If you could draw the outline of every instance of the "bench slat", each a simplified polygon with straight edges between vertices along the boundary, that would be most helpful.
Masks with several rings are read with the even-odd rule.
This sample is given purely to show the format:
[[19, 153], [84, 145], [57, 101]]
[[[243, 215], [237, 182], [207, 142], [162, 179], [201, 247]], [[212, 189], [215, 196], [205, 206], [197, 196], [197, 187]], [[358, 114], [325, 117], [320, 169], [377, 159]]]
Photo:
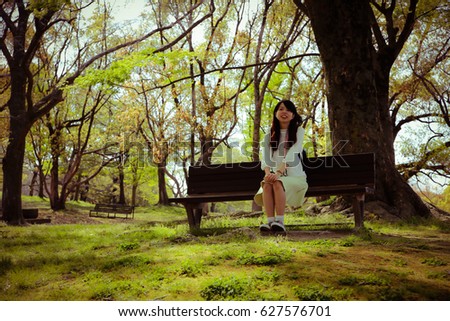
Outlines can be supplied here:
[[200, 167], [194, 167], [190, 168], [188, 182], [188, 195], [202, 193], [217, 193], [231, 191], [257, 191], [260, 183], [264, 176], [264, 172], [262, 171], [258, 162], [252, 162], [252, 166], [247, 165], [250, 163], [238, 163], [231, 165]]
[[[174, 202], [186, 204], [204, 202], [202, 203], [215, 202], [221, 202], [243, 200], [252, 200], [256, 192], [249, 191], [251, 192], [229, 193], [218, 193], [198, 194], [190, 195], [186, 197], [178, 198], [170, 198], [168, 202]], [[328, 195], [339, 195], [361, 193], [373, 193], [373, 188], [359, 185], [353, 186], [318, 186], [309, 188], [306, 193], [306, 197], [310, 197]]]
[[233, 193], [219, 193], [197, 194], [190, 195], [182, 198], [169, 198], [169, 202], [187, 203], [210, 202], [219, 202], [223, 201], [223, 202], [227, 201], [250, 200], [254, 198], [255, 192], [237, 192]]

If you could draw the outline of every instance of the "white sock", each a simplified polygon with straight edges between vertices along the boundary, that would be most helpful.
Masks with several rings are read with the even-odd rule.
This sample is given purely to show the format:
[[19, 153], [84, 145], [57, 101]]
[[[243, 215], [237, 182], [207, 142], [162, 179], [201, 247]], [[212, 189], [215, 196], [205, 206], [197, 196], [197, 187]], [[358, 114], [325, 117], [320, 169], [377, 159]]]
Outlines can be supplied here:
[[275, 221], [275, 217], [268, 217], [268, 223], [269, 225]]
[[280, 216], [276, 216], [276, 221], [284, 225], [284, 215]]

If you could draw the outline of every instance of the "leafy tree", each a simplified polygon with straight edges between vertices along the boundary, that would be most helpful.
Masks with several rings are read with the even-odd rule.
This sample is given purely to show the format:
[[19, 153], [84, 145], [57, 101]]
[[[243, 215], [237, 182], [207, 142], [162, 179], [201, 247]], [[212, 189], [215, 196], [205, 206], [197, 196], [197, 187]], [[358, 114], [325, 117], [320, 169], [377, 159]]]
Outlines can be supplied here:
[[[196, 51], [195, 62], [192, 66], [192, 72], [196, 74], [195, 86], [192, 92], [192, 100], [195, 107], [192, 111], [192, 124], [198, 137], [200, 148], [199, 156], [196, 162], [198, 164], [210, 164], [213, 151], [222, 143], [227, 141], [233, 132], [237, 124], [237, 110], [239, 95], [246, 87], [243, 73], [231, 74], [231, 77], [225, 73], [226, 68], [235, 63], [237, 55], [245, 49], [237, 43], [240, 38], [240, 28], [243, 22], [243, 15], [245, 8], [245, 3], [240, 3], [230, 0], [222, 0], [212, 16], [204, 32], [205, 41], [199, 45]], [[188, 45], [191, 50], [193, 46], [192, 42]], [[212, 69], [215, 73], [209, 73]]]
[[[424, 177], [439, 184], [450, 178], [450, 122], [448, 104], [448, 89], [450, 61], [449, 57], [450, 49], [450, 26], [448, 18], [450, 10], [450, 6], [438, 1], [421, 1], [418, 8], [427, 13], [417, 20], [409, 42], [401, 53], [397, 62], [394, 66], [391, 84], [391, 95], [390, 99], [392, 119], [395, 124], [394, 135], [399, 137], [397, 144], [400, 148], [402, 159], [397, 167], [406, 180], [422, 180]], [[403, 128], [408, 128], [406, 135]]]

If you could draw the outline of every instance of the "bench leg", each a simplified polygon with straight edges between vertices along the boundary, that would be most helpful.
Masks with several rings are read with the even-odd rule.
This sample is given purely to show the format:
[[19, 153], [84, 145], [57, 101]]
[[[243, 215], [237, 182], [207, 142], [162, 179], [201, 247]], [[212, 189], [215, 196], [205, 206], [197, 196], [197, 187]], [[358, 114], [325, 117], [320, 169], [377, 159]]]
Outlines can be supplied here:
[[355, 223], [355, 229], [359, 229], [364, 227], [364, 212], [365, 194], [363, 193], [355, 195], [355, 198], [353, 204], [353, 208]]
[[184, 204], [187, 214], [189, 226], [191, 230], [196, 230], [200, 228], [201, 221], [203, 210], [203, 204]]

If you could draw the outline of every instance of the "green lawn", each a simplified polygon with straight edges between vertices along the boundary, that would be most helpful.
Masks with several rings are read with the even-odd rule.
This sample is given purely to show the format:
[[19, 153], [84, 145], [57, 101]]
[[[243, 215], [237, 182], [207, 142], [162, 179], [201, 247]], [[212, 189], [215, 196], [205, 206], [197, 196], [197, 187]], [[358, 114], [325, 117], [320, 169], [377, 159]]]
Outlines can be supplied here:
[[44, 208], [46, 204], [25, 200], [41, 208], [41, 216], [48, 216], [68, 224], [35, 225], [24, 227], [11, 227], [0, 224], [0, 300], [277, 300], [450, 300], [450, 225], [430, 220], [414, 224], [400, 223], [367, 222], [368, 231], [356, 234], [344, 226], [331, 226], [313, 225], [306, 227], [301, 224], [353, 221], [338, 215], [330, 215], [318, 218], [308, 218], [301, 211], [287, 214], [287, 224], [293, 225], [287, 237], [261, 237], [256, 229], [262, 217], [238, 218], [220, 217], [203, 221], [205, 232], [196, 236], [189, 233], [182, 207], [160, 207], [138, 208], [135, 220], [88, 218], [88, 212], [92, 205], [72, 203], [64, 213], [52, 213]]

